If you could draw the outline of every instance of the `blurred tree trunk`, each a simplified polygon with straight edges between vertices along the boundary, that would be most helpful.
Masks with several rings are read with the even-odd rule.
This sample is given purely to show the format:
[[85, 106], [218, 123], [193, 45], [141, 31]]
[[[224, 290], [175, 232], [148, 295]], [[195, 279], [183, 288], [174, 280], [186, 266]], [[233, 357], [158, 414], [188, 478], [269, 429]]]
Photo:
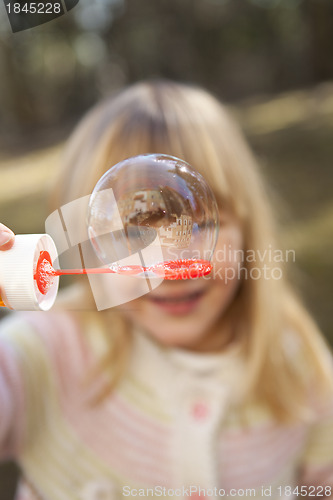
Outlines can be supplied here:
[[17, 486], [20, 474], [20, 470], [16, 464], [12, 462], [8, 462], [0, 464], [0, 473], [1, 495], [1, 500], [13, 500]]
[[305, 0], [303, 6], [305, 17], [309, 30], [309, 35], [311, 39], [309, 44], [311, 52], [311, 62], [313, 70], [313, 79], [317, 82], [322, 80], [331, 79], [333, 76], [333, 59], [332, 55], [333, 51], [333, 4], [332, 0]]
[[16, 56], [14, 46], [9, 43], [0, 40], [0, 53], [2, 77], [1, 80], [1, 102], [2, 115], [6, 122], [16, 127], [21, 126], [23, 127], [31, 121], [32, 116], [27, 104], [26, 93], [27, 95], [27, 82], [25, 82], [20, 71], [15, 64]]

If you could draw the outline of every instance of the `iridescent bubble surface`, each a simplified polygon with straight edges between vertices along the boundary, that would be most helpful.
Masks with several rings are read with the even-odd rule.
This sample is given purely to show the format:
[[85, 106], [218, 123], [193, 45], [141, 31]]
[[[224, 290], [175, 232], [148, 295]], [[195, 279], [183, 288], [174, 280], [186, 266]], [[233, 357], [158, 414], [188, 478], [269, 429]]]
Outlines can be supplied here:
[[202, 175], [185, 162], [175, 157], [158, 154], [147, 154], [127, 159], [110, 168], [97, 183], [90, 198], [87, 221], [89, 238], [96, 253], [102, 263], [120, 274], [125, 272], [144, 277], [159, 277], [163, 274], [166, 279], [177, 279], [195, 277], [208, 273], [211, 267], [210, 263], [216, 242], [218, 231], [218, 214], [217, 205], [212, 191]]

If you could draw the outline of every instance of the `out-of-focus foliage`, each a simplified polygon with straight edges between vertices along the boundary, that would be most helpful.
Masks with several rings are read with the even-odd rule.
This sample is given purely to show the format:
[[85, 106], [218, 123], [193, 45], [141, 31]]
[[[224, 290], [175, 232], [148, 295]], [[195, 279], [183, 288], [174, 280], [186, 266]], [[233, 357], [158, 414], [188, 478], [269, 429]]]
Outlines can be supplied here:
[[55, 132], [55, 127], [61, 127], [59, 133], [64, 135], [68, 124], [99, 98], [129, 82], [148, 77], [164, 77], [198, 82], [226, 100], [243, 98], [253, 94], [275, 92], [315, 83], [333, 77], [333, 2], [328, 0], [80, 0], [79, 4], [69, 13], [61, 18], [31, 30], [12, 34], [3, 10], [0, 28], [0, 95], [2, 138], [7, 147], [12, 143], [16, 148], [16, 138], [34, 133], [36, 140]]

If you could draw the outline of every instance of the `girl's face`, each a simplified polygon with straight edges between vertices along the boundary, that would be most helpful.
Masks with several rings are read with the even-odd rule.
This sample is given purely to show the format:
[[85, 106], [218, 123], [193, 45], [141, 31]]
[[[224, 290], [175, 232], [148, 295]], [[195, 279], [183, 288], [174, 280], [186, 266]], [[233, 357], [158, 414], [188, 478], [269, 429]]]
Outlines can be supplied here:
[[242, 231], [235, 219], [230, 216], [223, 214], [220, 218], [220, 227], [219, 236], [213, 260], [213, 269], [209, 275], [196, 279], [165, 281], [151, 292], [133, 301], [129, 304], [120, 306], [123, 314], [163, 345], [177, 347], [199, 351], [213, 351], [222, 348], [225, 343], [225, 339], [221, 330], [215, 327], [232, 301], [240, 284], [239, 269], [243, 245]]

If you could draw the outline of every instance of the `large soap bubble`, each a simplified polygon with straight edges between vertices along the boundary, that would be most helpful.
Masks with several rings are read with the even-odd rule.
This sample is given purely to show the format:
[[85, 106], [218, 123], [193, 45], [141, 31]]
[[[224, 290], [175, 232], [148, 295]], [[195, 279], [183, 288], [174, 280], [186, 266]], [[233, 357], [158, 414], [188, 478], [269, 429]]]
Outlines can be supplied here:
[[163, 277], [167, 279], [193, 278], [207, 274], [211, 271], [211, 260], [216, 242], [218, 230], [218, 214], [217, 205], [212, 191], [203, 177], [187, 163], [175, 157], [158, 154], [147, 154], [126, 159], [109, 169], [98, 182], [91, 195], [88, 212], [88, 229], [89, 237], [95, 251], [101, 262], [115, 272], [146, 277]]

